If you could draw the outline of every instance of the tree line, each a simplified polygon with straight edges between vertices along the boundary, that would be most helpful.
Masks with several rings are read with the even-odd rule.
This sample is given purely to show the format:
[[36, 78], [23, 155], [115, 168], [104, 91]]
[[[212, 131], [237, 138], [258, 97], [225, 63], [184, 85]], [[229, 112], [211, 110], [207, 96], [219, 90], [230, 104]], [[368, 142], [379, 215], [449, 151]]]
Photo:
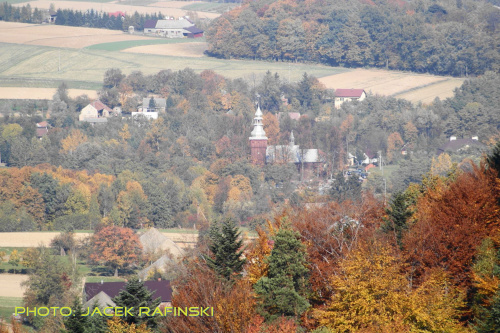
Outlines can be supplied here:
[[[109, 15], [109, 13], [98, 11], [93, 9], [84, 11], [69, 9], [53, 9], [56, 13], [57, 17], [55, 21], [56, 25], [83, 27], [102, 28], [114, 30], [128, 30], [129, 26], [133, 26], [137, 30], [144, 30], [144, 23], [148, 20], [153, 20], [162, 19], [165, 17], [161, 13], [147, 14], [140, 14], [136, 11], [133, 15]], [[46, 21], [48, 12], [35, 8], [33, 10], [30, 4], [24, 5], [20, 7], [5, 2], [0, 4], [0, 20], [12, 22], [33, 23], [40, 24]]]
[[286, 0], [273, 1], [262, 0], [249, 2], [217, 18], [206, 33], [210, 55], [223, 58], [243, 58], [288, 61], [318, 62], [334, 66], [357, 67], [374, 67], [457, 76], [477, 75], [489, 70], [498, 71], [499, 50], [494, 41], [498, 40], [500, 14], [494, 6], [482, 1], [418, 1], [414, 2], [392, 1], [343, 1], [331, 2], [317, 1], [292, 3]]

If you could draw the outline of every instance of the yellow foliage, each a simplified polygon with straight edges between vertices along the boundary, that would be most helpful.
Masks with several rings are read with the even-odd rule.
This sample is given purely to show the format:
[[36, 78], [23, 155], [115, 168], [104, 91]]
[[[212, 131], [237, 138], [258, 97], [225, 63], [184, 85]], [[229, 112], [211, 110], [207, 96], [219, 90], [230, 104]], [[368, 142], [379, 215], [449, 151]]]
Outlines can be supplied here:
[[123, 128], [122, 129], [119, 133], [119, 135], [123, 143], [124, 143], [131, 138], [131, 135], [129, 131], [128, 124], [124, 124]]
[[447, 172], [451, 169], [453, 164], [451, 158], [448, 154], [444, 153], [441, 153], [437, 158], [437, 159], [434, 157], [432, 158], [431, 169], [430, 173], [433, 175], [439, 175], [443, 176], [447, 174]]
[[380, 245], [374, 244], [364, 249], [359, 249], [354, 251], [340, 263], [340, 274], [331, 277], [331, 286], [334, 291], [332, 298], [323, 310], [315, 310], [313, 314], [321, 324], [336, 332], [468, 332], [466, 328], [462, 327], [457, 319], [460, 314], [458, 309], [464, 305], [463, 298], [449, 283], [444, 272], [436, 270], [417, 290], [412, 290], [409, 282], [403, 271], [404, 265], [399, 259], [392, 255], [389, 249]]
[[265, 260], [271, 253], [271, 248], [269, 244], [270, 239], [267, 235], [262, 229], [258, 228], [257, 230], [258, 236], [257, 240], [254, 243], [253, 247], [247, 256], [247, 260], [248, 264], [246, 269], [248, 273], [247, 278], [252, 285], [256, 283], [261, 277], [266, 276], [268, 271], [269, 265]]
[[145, 324], [141, 324], [140, 326], [136, 326], [135, 324], [129, 324], [123, 321], [118, 317], [114, 316], [111, 320], [108, 320], [108, 333], [151, 333], [151, 330], [148, 329]]
[[73, 129], [71, 133], [65, 139], [61, 140], [61, 145], [62, 147], [61, 152], [64, 153], [71, 153], [81, 144], [85, 142], [87, 142], [88, 139], [86, 135], [84, 135], [81, 131], [77, 129]]

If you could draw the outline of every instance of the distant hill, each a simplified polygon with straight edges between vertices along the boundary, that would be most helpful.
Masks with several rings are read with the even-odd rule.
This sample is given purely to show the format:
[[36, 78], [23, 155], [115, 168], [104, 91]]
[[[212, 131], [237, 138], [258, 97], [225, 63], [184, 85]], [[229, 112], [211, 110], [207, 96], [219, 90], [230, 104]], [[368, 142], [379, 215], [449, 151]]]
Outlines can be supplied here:
[[366, 0], [336, 1], [314, 0], [302, 1], [280, 0], [260, 0], [247, 3], [223, 15], [214, 22], [207, 33], [210, 54], [215, 57], [264, 59], [280, 61], [313, 61], [335, 66], [358, 67], [376, 67], [459, 76], [484, 73], [487, 69], [497, 71], [500, 58], [498, 49], [500, 10], [483, 1], [462, 0], [452, 1], [429, 1], [407, 2], [403, 0]]

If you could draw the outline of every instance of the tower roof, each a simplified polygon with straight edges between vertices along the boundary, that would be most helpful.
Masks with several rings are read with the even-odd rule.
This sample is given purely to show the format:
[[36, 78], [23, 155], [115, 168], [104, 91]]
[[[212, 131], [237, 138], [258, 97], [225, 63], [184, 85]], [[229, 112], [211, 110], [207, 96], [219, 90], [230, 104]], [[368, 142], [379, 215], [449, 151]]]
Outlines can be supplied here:
[[254, 128], [251, 133], [249, 140], [267, 140], [266, 134], [263, 128], [263, 121], [262, 123], [263, 117], [262, 119], [263, 114], [260, 108], [260, 106], [258, 106], [253, 122]]

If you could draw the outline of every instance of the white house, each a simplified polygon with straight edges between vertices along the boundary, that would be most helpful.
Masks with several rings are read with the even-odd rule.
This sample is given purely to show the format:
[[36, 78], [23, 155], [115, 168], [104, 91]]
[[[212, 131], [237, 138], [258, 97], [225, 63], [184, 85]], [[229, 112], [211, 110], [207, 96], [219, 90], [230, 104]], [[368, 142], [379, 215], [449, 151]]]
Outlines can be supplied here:
[[335, 92], [335, 108], [339, 109], [344, 102], [349, 101], [359, 100], [360, 101], [364, 100], [366, 97], [366, 92], [362, 89], [336, 89]]

